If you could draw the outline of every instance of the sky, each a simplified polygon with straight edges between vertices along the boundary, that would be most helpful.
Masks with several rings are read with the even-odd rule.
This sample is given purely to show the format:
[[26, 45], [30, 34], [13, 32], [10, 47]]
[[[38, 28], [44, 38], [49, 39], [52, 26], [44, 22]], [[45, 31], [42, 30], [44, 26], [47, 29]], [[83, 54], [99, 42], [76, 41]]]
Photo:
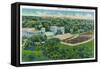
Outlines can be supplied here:
[[94, 16], [94, 11], [88, 10], [84, 9], [86, 10], [82, 9], [77, 9], [63, 8], [65, 9], [61, 8], [44, 8], [40, 7], [42, 8], [34, 7], [36, 8], [33, 7], [29, 8], [31, 7], [27, 8], [29, 7], [24, 7], [20, 8], [22, 9], [22, 15], [25, 16], [33, 16], [40, 15], [38, 16], [49, 15], [66, 15], [79, 16], [92, 16], [90, 17]]

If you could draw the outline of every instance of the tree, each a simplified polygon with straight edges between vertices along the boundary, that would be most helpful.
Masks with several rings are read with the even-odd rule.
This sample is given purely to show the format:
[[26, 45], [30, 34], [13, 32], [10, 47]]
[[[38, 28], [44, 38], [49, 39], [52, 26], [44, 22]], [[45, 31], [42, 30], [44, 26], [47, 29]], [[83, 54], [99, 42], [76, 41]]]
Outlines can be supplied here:
[[34, 49], [34, 45], [35, 45], [33, 41], [32, 42], [30, 38], [26, 39], [23, 39], [23, 44], [22, 42], [23, 49], [28, 50], [33, 50]]

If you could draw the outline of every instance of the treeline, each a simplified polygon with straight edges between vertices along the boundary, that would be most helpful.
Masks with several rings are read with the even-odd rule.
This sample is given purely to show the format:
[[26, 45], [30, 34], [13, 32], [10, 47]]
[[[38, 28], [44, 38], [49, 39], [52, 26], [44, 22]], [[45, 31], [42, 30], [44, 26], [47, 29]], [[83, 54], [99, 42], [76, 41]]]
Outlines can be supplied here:
[[22, 24], [23, 28], [33, 28], [33, 27], [37, 29], [41, 29], [41, 27], [45, 27], [48, 32], [51, 25], [52, 26], [64, 26], [66, 34], [67, 33], [81, 33], [91, 31], [93, 31], [94, 27], [94, 20], [84, 19], [72, 19], [68, 18], [70, 19], [63, 17], [64, 18], [56, 17], [46, 17], [32, 16], [23, 16], [22, 19]]

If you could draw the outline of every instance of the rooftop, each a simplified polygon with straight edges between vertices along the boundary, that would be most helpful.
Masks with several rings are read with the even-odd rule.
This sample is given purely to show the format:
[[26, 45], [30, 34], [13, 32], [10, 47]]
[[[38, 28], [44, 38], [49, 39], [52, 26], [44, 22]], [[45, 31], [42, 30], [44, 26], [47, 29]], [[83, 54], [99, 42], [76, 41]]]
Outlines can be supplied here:
[[22, 31], [30, 32], [34, 32], [39, 31], [34, 28], [22, 28]]

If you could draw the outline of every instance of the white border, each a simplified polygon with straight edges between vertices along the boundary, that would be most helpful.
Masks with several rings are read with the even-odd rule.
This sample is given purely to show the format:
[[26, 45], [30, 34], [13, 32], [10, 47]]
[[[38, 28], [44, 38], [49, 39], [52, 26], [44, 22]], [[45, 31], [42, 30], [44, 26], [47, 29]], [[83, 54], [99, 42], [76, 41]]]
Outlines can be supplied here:
[[[41, 9], [46, 9], [57, 10], [61, 9], [62, 10], [66, 10], [67, 12], [67, 10], [80, 11], [85, 11], [94, 12], [94, 16], [95, 14], [95, 10], [90, 9], [92, 10], [88, 9], [79, 9], [67, 8], [69, 9], [65, 8], [60, 8], [52, 7], [48, 7], [34, 6], [20, 6], [20, 64], [24, 64], [33, 63], [38, 63], [51, 62], [56, 62], [69, 61], [74, 61], [87, 60], [91, 60], [95, 59], [95, 39], [94, 42], [94, 57], [93, 58], [89, 58], [77, 59], [70, 59], [64, 60], [66, 59], [58, 60], [52, 60], [38, 61], [24, 62], [22, 62], [22, 8], [28, 8], [35, 9], [33, 8], [38, 9], [36, 8]], [[95, 38], [95, 16], [94, 18], [94, 40]]]
[[41, 9], [48, 10], [46, 9], [51, 10], [58, 10], [69, 11], [73, 11], [71, 10], [76, 11], [88, 12], [86, 11], [90, 12], [94, 12], [96, 10], [90, 9], [92, 10], [88, 9], [83, 9], [79, 8], [81, 9], [76, 8], [78, 9], [72, 8], [66, 8], [54, 7], [49, 7], [37, 6], [21, 6], [21, 8], [34, 9]]

